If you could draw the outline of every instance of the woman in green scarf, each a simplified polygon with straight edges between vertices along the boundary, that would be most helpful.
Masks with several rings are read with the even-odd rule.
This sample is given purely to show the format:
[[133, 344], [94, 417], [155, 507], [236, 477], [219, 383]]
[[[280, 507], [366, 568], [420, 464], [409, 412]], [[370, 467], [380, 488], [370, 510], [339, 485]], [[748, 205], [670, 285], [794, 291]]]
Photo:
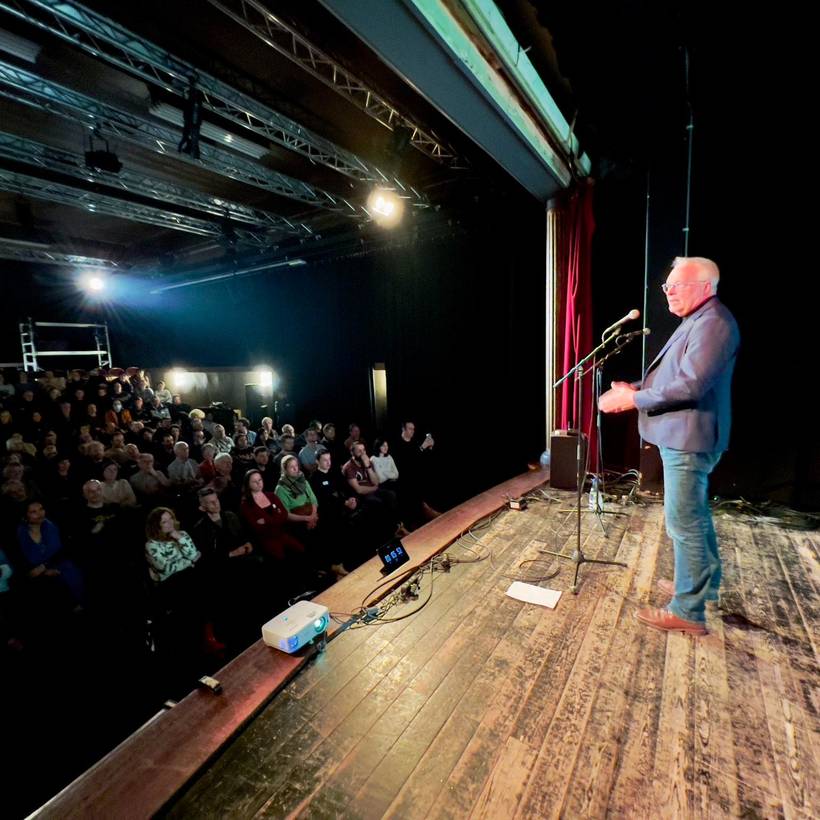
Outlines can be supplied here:
[[318, 503], [314, 493], [300, 469], [298, 458], [294, 455], [288, 455], [281, 460], [281, 475], [275, 490], [276, 494], [286, 508], [289, 521], [298, 524], [304, 524], [309, 531], [315, 529], [318, 523]]

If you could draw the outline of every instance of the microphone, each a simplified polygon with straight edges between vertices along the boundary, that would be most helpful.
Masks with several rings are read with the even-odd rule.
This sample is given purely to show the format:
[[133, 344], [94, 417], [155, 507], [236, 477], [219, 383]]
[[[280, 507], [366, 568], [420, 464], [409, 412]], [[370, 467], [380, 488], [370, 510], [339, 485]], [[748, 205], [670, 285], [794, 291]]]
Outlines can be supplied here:
[[608, 327], [602, 334], [602, 338], [607, 335], [612, 331], [615, 330], [628, 321], [636, 320], [641, 316], [640, 311], [636, 309], [632, 309], [629, 313], [613, 324]]
[[641, 330], [632, 332], [625, 334], [621, 334], [616, 337], [616, 342], [623, 340], [628, 340], [636, 337], [643, 336], [647, 336], [651, 334], [651, 329], [647, 327]]

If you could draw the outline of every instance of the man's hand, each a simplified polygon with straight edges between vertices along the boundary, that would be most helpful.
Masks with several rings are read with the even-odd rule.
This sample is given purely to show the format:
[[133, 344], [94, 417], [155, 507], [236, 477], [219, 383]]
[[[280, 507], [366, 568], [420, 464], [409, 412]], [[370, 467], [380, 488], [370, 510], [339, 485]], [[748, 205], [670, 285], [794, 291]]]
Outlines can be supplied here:
[[631, 384], [624, 382], [612, 382], [611, 389], [602, 394], [599, 400], [598, 405], [600, 410], [605, 413], [617, 413], [635, 409], [634, 394], [637, 390]]

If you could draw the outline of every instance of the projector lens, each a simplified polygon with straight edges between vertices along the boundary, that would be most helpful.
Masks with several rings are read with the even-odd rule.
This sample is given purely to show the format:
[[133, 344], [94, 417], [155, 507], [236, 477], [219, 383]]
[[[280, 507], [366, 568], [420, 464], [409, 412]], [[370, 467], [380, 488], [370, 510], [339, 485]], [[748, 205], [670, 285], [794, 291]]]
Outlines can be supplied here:
[[325, 619], [323, 615], [322, 617], [314, 621], [314, 628], [317, 633], [322, 632], [325, 626]]

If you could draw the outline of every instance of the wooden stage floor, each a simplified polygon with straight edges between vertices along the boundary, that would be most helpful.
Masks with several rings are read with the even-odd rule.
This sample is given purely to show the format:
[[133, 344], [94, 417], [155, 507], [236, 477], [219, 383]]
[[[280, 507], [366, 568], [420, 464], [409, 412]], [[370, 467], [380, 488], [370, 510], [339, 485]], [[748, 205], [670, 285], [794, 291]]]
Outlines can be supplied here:
[[[539, 550], [574, 546], [574, 520], [557, 501], [544, 501], [523, 512], [503, 511], [492, 524], [446, 550], [464, 562], [435, 575], [431, 601], [417, 615], [388, 624], [355, 627], [340, 633], [237, 735], [164, 813], [173, 817], [528, 818], [567, 817], [820, 817], [820, 675], [817, 662], [820, 592], [819, 534], [786, 530], [748, 518], [716, 518], [725, 572], [721, 603], [707, 612], [710, 634], [702, 639], [646, 629], [632, 618], [638, 605], [664, 604], [654, 580], [672, 575], [671, 550], [664, 535], [661, 505], [629, 507], [628, 517], [607, 519], [608, 535], [604, 539], [593, 516], [583, 516], [586, 556], [616, 558], [629, 564], [627, 569], [583, 565], [578, 596], [565, 592], [554, 611], [522, 603], [504, 595], [512, 579], [544, 579], [540, 584], [565, 591], [572, 581], [573, 563], [543, 555]], [[389, 618], [418, 607], [418, 600], [389, 610]], [[430, 573], [424, 576], [420, 601], [429, 593]], [[571, 500], [570, 494], [547, 490], [551, 496]]]

